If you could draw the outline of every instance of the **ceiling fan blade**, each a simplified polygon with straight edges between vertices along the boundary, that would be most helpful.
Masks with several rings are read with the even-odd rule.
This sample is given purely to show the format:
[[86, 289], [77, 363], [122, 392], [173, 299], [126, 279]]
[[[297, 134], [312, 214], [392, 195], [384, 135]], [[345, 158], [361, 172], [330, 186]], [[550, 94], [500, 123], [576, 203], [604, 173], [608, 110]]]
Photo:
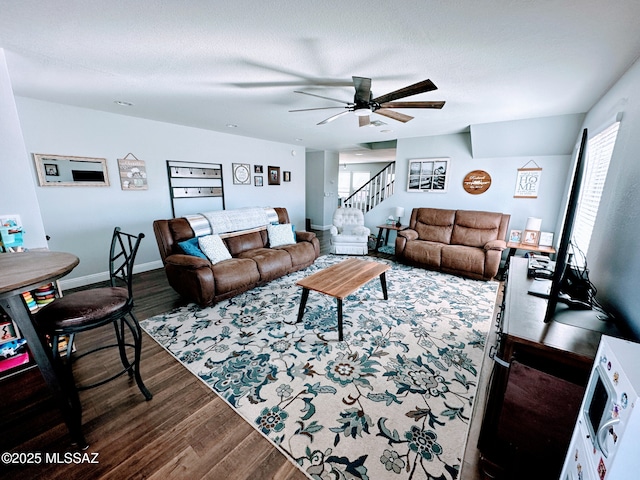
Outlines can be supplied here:
[[355, 96], [356, 100], [361, 101], [367, 103], [371, 100], [371, 79], [369, 78], [353, 76], [353, 81], [356, 92]]
[[380, 104], [381, 108], [428, 108], [441, 109], [445, 105], [445, 101], [420, 101], [416, 102], [386, 102]]
[[432, 91], [438, 89], [431, 80], [428, 79], [409, 86], [408, 86], [373, 99], [372, 101], [380, 103], [384, 103], [421, 93]]
[[335, 107], [321, 107], [317, 108], [299, 109], [289, 110], [289, 112], [299, 112], [308, 111], [319, 110], [332, 109], [336, 109], [349, 108], [347, 107], [342, 107], [339, 106]]
[[368, 116], [360, 116], [358, 117], [359, 123], [359, 127], [367, 126], [370, 125], [370, 117]]
[[350, 111], [349, 110], [345, 110], [344, 112], [339, 113], [320, 122], [316, 125], [322, 125], [331, 122], [340, 117], [346, 114], [350, 113]]
[[414, 117], [398, 112], [382, 108], [375, 111], [375, 113], [379, 114], [398, 121], [405, 123], [413, 119]]
[[300, 91], [294, 91], [294, 93], [297, 93], [307, 95], [324, 99], [338, 102], [343, 103], [350, 106], [350, 102], [348, 102], [341, 100], [323, 96], [311, 93]]

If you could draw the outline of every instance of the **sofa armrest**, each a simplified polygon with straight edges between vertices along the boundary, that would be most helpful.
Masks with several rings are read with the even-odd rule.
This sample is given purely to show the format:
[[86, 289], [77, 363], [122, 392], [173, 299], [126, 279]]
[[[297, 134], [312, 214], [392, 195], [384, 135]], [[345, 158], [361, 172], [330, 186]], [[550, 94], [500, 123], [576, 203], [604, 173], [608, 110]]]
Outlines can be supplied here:
[[334, 236], [339, 234], [338, 229], [336, 226], [332, 225], [330, 228], [330, 235]]
[[503, 251], [506, 247], [506, 242], [503, 240], [493, 240], [488, 242], [487, 242], [484, 247], [485, 252], [486, 251], [491, 250]]
[[211, 268], [211, 262], [207, 259], [202, 258], [191, 255], [181, 254], [174, 254], [166, 257], [165, 264], [171, 265], [177, 267], [193, 270], [199, 269], [204, 267]]
[[313, 238], [316, 238], [316, 234], [314, 232], [302, 231], [296, 231], [296, 239], [298, 242], [301, 241], [312, 242]]
[[412, 229], [404, 229], [406, 230], [401, 230], [397, 232], [397, 236], [403, 237], [404, 238], [408, 241], [417, 240], [419, 237], [418, 232]]

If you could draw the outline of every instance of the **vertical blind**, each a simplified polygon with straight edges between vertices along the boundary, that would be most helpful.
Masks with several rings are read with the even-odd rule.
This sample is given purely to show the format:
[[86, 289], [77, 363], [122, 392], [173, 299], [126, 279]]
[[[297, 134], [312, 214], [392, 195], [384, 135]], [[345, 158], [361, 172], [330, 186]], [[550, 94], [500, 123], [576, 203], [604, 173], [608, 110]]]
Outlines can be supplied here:
[[584, 174], [573, 233], [573, 242], [585, 255], [587, 253], [601, 198], [620, 123], [616, 122], [588, 140], [587, 149], [587, 155]]

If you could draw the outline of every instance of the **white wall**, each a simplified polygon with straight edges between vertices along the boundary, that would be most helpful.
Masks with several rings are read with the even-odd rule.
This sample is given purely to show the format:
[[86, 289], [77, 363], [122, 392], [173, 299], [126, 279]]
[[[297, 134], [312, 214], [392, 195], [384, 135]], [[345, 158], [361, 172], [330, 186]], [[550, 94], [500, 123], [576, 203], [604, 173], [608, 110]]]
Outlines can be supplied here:
[[310, 219], [312, 227], [317, 229], [323, 225], [324, 220], [324, 151], [311, 151], [306, 153], [306, 173], [307, 173], [305, 194], [306, 198], [306, 218]]
[[[397, 182], [394, 196], [366, 214], [366, 224], [376, 234], [375, 225], [383, 224], [395, 206], [405, 207], [405, 215], [402, 220], [404, 224], [408, 223], [413, 208], [422, 207], [492, 211], [511, 214], [510, 229], [523, 229], [527, 218], [531, 216], [542, 218], [542, 230], [554, 232], [558, 216], [571, 157], [566, 155], [508, 157], [475, 159], [471, 157], [470, 140], [470, 133], [406, 139], [398, 139], [396, 159], [396, 174]], [[448, 191], [442, 193], [411, 193], [407, 192], [408, 165], [409, 159], [444, 157], [450, 158]], [[543, 170], [537, 198], [514, 198], [517, 170], [532, 160]], [[471, 195], [463, 189], [462, 182], [467, 173], [473, 170], [485, 170], [491, 175], [492, 183], [488, 191], [479, 195]]]
[[307, 207], [307, 218], [310, 218], [312, 228], [319, 230], [324, 230], [329, 229], [332, 223], [333, 214], [338, 205], [338, 169], [339, 153], [331, 151], [312, 151], [307, 153], [306, 159], [307, 169], [306, 191]]
[[[106, 272], [106, 254], [113, 226], [120, 225], [125, 231], [145, 233], [147, 237], [142, 243], [137, 262], [142, 267], [155, 268], [161, 266], [152, 226], [153, 219], [172, 218], [165, 160], [222, 163], [226, 209], [250, 206], [287, 207], [292, 222], [300, 230], [304, 229], [305, 201], [305, 157], [303, 147], [266, 141], [51, 103], [25, 98], [15, 97], [27, 151], [31, 153], [42, 153], [107, 158], [111, 186], [107, 187], [36, 187], [36, 194], [41, 209], [45, 231], [51, 238], [48, 248], [75, 253], [80, 259], [80, 264], [66, 279], [66, 287], [95, 280]], [[231, 163], [263, 164], [265, 171], [268, 165], [280, 166], [282, 171], [291, 171], [292, 181], [270, 186], [265, 178], [264, 187], [232, 184]], [[125, 157], [129, 153], [146, 162], [149, 189], [142, 191], [122, 191], [117, 172], [117, 159]], [[24, 157], [20, 169], [31, 173], [32, 183], [37, 185], [37, 178], [32, 160]], [[68, 280], [81, 278], [74, 283]]]
[[25, 148], [23, 136], [18, 119], [18, 115], [5, 59], [4, 51], [0, 48], [0, 164], [2, 171], [0, 178], [0, 215], [20, 215], [23, 227], [25, 247], [30, 248], [45, 248], [47, 244], [39, 206], [30, 170], [24, 166], [28, 159], [28, 154]]
[[584, 123], [591, 136], [610, 123], [619, 111], [623, 114], [591, 242], [587, 255], [590, 278], [598, 290], [597, 298], [609, 309], [617, 313], [630, 327], [636, 338], [640, 338], [640, 297], [638, 293], [638, 283], [640, 279], [640, 199], [640, 130], [640, 60], [636, 62], [588, 113]]

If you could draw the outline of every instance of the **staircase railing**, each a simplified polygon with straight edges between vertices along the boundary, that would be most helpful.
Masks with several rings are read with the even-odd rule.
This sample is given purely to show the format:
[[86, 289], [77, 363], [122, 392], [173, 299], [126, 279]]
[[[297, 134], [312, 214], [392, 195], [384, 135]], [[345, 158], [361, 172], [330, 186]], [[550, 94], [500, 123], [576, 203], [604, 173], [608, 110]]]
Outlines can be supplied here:
[[361, 210], [365, 213], [372, 209], [386, 199], [390, 197], [394, 193], [395, 175], [395, 168], [396, 162], [394, 161], [385, 166], [385, 167], [365, 184], [344, 200], [344, 206], [357, 208]]

